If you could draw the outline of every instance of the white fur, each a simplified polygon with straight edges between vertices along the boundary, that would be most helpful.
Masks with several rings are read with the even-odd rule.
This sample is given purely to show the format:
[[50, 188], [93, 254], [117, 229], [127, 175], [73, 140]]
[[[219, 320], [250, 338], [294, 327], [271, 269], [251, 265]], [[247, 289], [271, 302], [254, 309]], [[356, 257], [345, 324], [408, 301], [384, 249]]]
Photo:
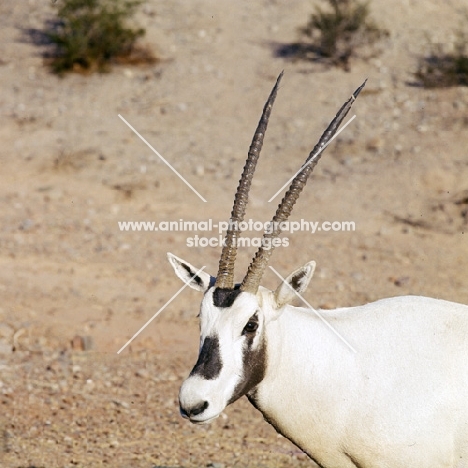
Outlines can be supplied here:
[[[242, 373], [242, 328], [256, 311], [260, 322], [255, 338], [254, 347], [258, 345], [262, 336], [266, 338], [268, 363], [264, 379], [250, 394], [267, 420], [324, 468], [468, 468], [468, 306], [419, 296], [408, 296], [385, 299], [362, 306], [319, 312], [356, 350], [355, 354], [309, 309], [282, 305], [286, 290], [282, 284], [274, 293], [261, 287], [256, 295], [242, 292], [229, 310], [215, 308], [212, 299], [212, 288], [207, 290], [201, 308], [201, 338], [216, 332], [220, 338], [223, 369], [217, 379], [209, 381], [193, 376], [184, 381], [180, 394], [181, 403], [187, 405], [205, 400], [210, 402], [209, 409], [192, 422], [206, 422], [219, 415], [226, 405]], [[307, 274], [298, 287], [304, 290], [313, 272], [313, 264], [306, 264]]]
[[204, 380], [197, 376], [190, 377], [183, 384], [180, 390], [179, 398], [186, 406], [202, 401], [209, 395], [210, 406], [207, 412], [190, 420], [196, 423], [205, 423], [219, 416], [226, 406], [242, 374], [242, 349], [243, 341], [241, 334], [243, 327], [255, 310], [251, 308], [251, 298], [255, 299], [253, 295], [249, 298], [240, 296], [235, 303], [236, 313], [232, 314], [228, 311], [221, 312], [213, 306], [212, 295], [212, 289], [205, 294], [200, 311], [201, 327], [200, 343], [215, 330], [219, 336], [223, 366], [220, 376], [214, 380]]
[[278, 319], [267, 324], [265, 332], [268, 338], [268, 372], [258, 389], [257, 405], [264, 415], [274, 421], [280, 431], [324, 467], [397, 468], [417, 468], [468, 467], [468, 306], [416, 296], [408, 296], [381, 300], [364, 306], [321, 312], [324, 318], [357, 349], [355, 354], [315, 316], [306, 309], [286, 307]]

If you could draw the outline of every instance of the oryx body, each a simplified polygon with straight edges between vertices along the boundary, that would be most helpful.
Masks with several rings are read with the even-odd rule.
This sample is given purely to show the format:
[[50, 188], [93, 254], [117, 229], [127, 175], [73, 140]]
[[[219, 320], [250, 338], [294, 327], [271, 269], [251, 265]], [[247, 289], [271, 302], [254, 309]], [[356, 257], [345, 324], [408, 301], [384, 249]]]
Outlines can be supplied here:
[[264, 380], [250, 393], [252, 401], [277, 430], [301, 448], [321, 466], [329, 468], [417, 468], [468, 468], [468, 307], [421, 297], [401, 297], [382, 300], [360, 307], [340, 309], [321, 314], [357, 351], [351, 353], [310, 310], [288, 308], [266, 327], [266, 370]]
[[[206, 423], [219, 416], [226, 406], [245, 395], [273, 426], [324, 468], [468, 468], [468, 306], [417, 296], [395, 297], [356, 307], [324, 311], [290, 306], [291, 300], [306, 289], [313, 274], [315, 263], [310, 262], [294, 272], [272, 292], [258, 285], [272, 249], [260, 248], [241, 284], [233, 285], [236, 230], [231, 228], [227, 234], [217, 277], [213, 277], [171, 254], [169, 259], [177, 275], [193, 288], [204, 292], [200, 313], [201, 334], [199, 359], [181, 388], [179, 398], [182, 415], [195, 423]], [[258, 156], [277, 84], [265, 107], [237, 193], [231, 220], [242, 221], [253, 170], [249, 165]], [[279, 206], [273, 221], [286, 220], [311, 170], [304, 165]], [[317, 152], [335, 132], [361, 87], [342, 108], [308, 159], [315, 164]], [[279, 231], [264, 236], [277, 237]]]

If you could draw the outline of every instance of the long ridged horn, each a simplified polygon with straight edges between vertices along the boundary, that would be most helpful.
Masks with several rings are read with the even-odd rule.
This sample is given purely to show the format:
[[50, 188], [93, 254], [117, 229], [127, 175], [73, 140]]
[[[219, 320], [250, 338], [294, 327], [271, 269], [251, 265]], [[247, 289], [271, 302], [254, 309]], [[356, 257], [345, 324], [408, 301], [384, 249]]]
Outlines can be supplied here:
[[259, 157], [272, 108], [283, 73], [282, 71], [277, 79], [275, 84], [263, 109], [262, 115], [259, 122], [249, 149], [248, 155], [234, 200], [233, 208], [231, 213], [230, 224], [227, 231], [219, 263], [219, 268], [215, 284], [216, 288], [228, 289], [232, 289], [234, 285], [234, 269], [237, 250], [237, 240], [240, 234], [239, 225], [243, 221], [248, 201], [248, 196], [256, 166]]
[[242, 282], [240, 289], [247, 292], [256, 293], [260, 284], [261, 279], [274, 249], [274, 245], [272, 241], [280, 235], [281, 231], [281, 223], [286, 221], [289, 217], [295, 204], [309, 177], [320, 158], [324, 148], [337, 131], [341, 123], [351, 108], [352, 105], [365, 85], [367, 80], [352, 94], [347, 102], [343, 105], [327, 128], [314, 148], [310, 153], [300, 171], [293, 180], [288, 190], [280, 203], [272, 220], [268, 231], [264, 233], [261, 246], [254, 257]]

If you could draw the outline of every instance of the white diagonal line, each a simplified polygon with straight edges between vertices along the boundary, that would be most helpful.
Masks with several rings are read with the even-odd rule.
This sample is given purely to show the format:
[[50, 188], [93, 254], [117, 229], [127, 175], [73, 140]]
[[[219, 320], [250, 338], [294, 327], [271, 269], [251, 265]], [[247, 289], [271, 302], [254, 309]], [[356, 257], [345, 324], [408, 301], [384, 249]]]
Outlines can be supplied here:
[[120, 354], [139, 334], [159, 315], [178, 295], [189, 285], [189, 281], [198, 275], [206, 266], [204, 266], [200, 269], [187, 281], [185, 283], [151, 318], [136, 332], [133, 336], [116, 354]]
[[287, 286], [291, 288], [298, 297], [314, 312], [326, 326], [346, 344], [349, 349], [355, 353], [357, 352], [356, 350], [341, 334], [315, 309], [295, 290], [287, 283], [285, 278], [283, 278], [272, 266], [268, 266]]
[[187, 181], [168, 161], [148, 142], [130, 123], [129, 125], [128, 121], [118, 113], [118, 116], [137, 136], [157, 155], [176, 175], [196, 194], [202, 201], [207, 202], [207, 200]]
[[305, 164], [302, 166], [300, 168], [282, 187], [267, 201], [271, 202], [289, 183], [308, 165], [314, 160], [315, 160], [318, 155], [341, 133], [354, 119], [357, 115], [354, 115], [343, 126], [324, 146], [320, 149], [318, 153]]

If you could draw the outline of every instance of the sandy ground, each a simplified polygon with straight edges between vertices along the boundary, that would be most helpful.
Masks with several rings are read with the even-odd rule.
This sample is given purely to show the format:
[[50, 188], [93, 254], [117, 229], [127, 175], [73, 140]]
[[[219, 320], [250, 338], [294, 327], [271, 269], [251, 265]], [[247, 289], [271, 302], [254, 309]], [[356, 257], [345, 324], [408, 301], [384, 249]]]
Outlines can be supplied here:
[[[453, 42], [453, 27], [458, 23], [461, 1], [373, 1], [373, 17], [391, 32], [379, 56], [367, 61], [354, 60], [350, 73], [312, 63], [287, 61], [275, 54], [276, 46], [293, 42], [312, 8], [308, 1], [145, 1], [137, 20], [147, 29], [146, 43], [164, 59], [158, 64], [141, 68], [116, 67], [111, 74], [57, 78], [43, 65], [42, 48], [31, 39], [53, 12], [47, 1], [23, 0], [0, 3], [0, 34], [3, 50], [0, 65], [0, 204], [0, 466], [5, 467], [202, 467], [305, 467], [313, 464], [295, 447], [277, 434], [244, 399], [227, 408], [222, 417], [206, 427], [193, 427], [178, 415], [177, 390], [196, 360], [198, 345], [197, 309], [201, 296], [186, 289], [120, 354], [116, 353], [181, 287], [165, 258], [168, 250], [215, 274], [220, 249], [187, 246], [187, 238], [204, 232], [121, 232], [118, 221], [226, 221], [250, 140], [266, 98], [279, 71], [286, 70], [249, 200], [248, 218], [268, 221], [276, 205], [266, 201], [292, 176], [340, 105], [366, 77], [369, 83], [353, 109], [356, 117], [322, 159], [294, 212], [292, 220], [355, 222], [355, 232], [300, 232], [288, 235], [290, 247], [277, 249], [271, 263], [283, 276], [309, 259], [317, 260], [317, 272], [305, 297], [315, 307], [354, 305], [392, 295], [421, 294], [468, 304], [468, 155], [468, 88], [425, 90], [412, 85], [418, 55], [425, 51], [427, 35], [435, 42]], [[117, 117], [120, 113], [208, 202], [203, 202]], [[236, 274], [240, 281], [255, 249], [241, 250]], [[264, 286], [274, 288], [278, 280], [271, 271], [265, 275]]]

